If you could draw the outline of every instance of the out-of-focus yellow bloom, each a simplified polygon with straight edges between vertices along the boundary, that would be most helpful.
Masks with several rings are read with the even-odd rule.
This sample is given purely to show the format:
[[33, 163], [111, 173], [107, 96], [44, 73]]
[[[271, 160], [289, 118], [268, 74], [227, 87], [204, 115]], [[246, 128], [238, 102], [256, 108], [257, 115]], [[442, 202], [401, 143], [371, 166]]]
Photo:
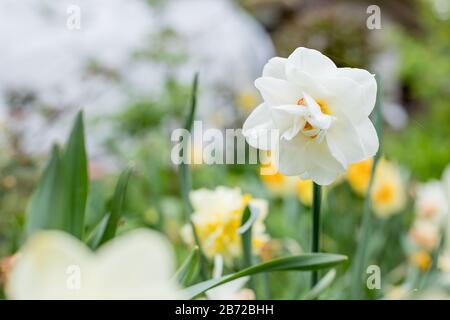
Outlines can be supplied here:
[[309, 179], [305, 180], [299, 179], [296, 185], [296, 189], [298, 197], [302, 204], [306, 205], [307, 206], [311, 206], [312, 202], [313, 194], [313, 189], [312, 191], [313, 185], [313, 181]]
[[244, 90], [237, 95], [236, 100], [237, 105], [245, 112], [247, 113], [253, 110], [258, 103], [260, 103], [260, 99], [257, 91], [253, 89], [247, 89], [249, 90]]
[[262, 168], [271, 169], [270, 171], [275, 173], [271, 174], [263, 174], [262, 170], [260, 175], [261, 179], [264, 184], [270, 191], [274, 196], [284, 197], [295, 194], [303, 205], [307, 206], [311, 206], [313, 194], [312, 193], [312, 187], [313, 183], [311, 179], [304, 180], [294, 176], [286, 176], [278, 171], [273, 163], [268, 164], [270, 165], [263, 165]]
[[[253, 199], [249, 194], [243, 194], [239, 188], [218, 187], [214, 190], [202, 189], [191, 192], [190, 198], [194, 211], [192, 215], [192, 220], [195, 227], [205, 255], [211, 258], [217, 255], [222, 255], [225, 261], [230, 262], [233, 258], [241, 256], [241, 235], [238, 230], [241, 225], [242, 217], [245, 207], [249, 204], [257, 209], [259, 213], [257, 220], [253, 224], [252, 228], [253, 250], [257, 255], [269, 238], [265, 231], [264, 219], [267, 215], [268, 209], [268, 202], [262, 199]], [[193, 244], [192, 230], [188, 224], [182, 231], [182, 236], [187, 243]]]
[[415, 265], [421, 270], [425, 272], [426, 271], [430, 268], [432, 261], [432, 259], [430, 255], [427, 251], [422, 250], [415, 252], [410, 258], [411, 262]]
[[[381, 159], [378, 164], [375, 175], [375, 178], [371, 194], [372, 206], [375, 214], [380, 217], [387, 217], [398, 212], [403, 209], [406, 204], [406, 192], [399, 168], [394, 164], [383, 159]], [[369, 159], [349, 166], [347, 173], [347, 179], [352, 189], [359, 195], [365, 195], [369, 185], [373, 163], [373, 159]]]
[[382, 159], [379, 163], [377, 167], [376, 173], [371, 195], [372, 205], [375, 214], [380, 217], [388, 217], [401, 211], [406, 206], [406, 192], [399, 168], [394, 164]]
[[347, 178], [350, 185], [353, 190], [358, 194], [362, 196], [366, 194], [370, 180], [373, 162], [372, 158], [356, 163], [349, 166], [347, 173]]
[[[269, 165], [264, 165], [261, 167], [260, 174], [261, 180], [273, 195], [280, 197], [283, 197], [295, 194], [297, 190], [296, 191], [296, 186], [300, 178], [296, 177], [286, 176], [280, 173], [276, 168], [272, 161]], [[268, 172], [274, 172], [271, 174], [266, 174], [262, 169], [268, 169]]]

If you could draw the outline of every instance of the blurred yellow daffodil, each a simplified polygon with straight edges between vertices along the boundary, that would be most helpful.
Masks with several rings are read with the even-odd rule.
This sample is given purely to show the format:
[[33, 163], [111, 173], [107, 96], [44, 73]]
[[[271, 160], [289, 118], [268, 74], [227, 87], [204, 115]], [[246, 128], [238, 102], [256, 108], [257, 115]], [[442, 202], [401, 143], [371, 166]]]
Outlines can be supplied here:
[[[239, 188], [218, 187], [214, 190], [202, 189], [190, 192], [190, 198], [194, 211], [191, 218], [202, 246], [203, 251], [207, 257], [211, 258], [221, 254], [226, 262], [230, 262], [233, 258], [241, 256], [241, 235], [238, 230], [241, 226], [243, 212], [247, 205], [251, 205], [258, 210], [258, 216], [252, 227], [253, 250], [257, 255], [264, 245], [270, 238], [265, 232], [264, 220], [268, 211], [268, 202], [262, 199], [253, 199], [249, 194], [243, 194]], [[187, 224], [182, 231], [182, 236], [187, 243], [193, 244], [194, 240], [192, 234], [192, 228]]]
[[[296, 193], [296, 186], [298, 182], [299, 178], [291, 176], [286, 176], [279, 172], [273, 162], [266, 165], [262, 165], [260, 172], [260, 176], [263, 183], [273, 195], [280, 197], [285, 197]], [[267, 171], [263, 169], [268, 169]]]
[[[379, 217], [383, 218], [388, 217], [401, 211], [406, 206], [406, 192], [400, 170], [397, 165], [382, 158], [378, 164], [372, 189], [371, 196], [372, 205], [374, 213]], [[362, 196], [366, 194], [369, 185], [373, 163], [373, 158], [362, 162], [357, 163], [350, 166], [347, 172], [347, 179], [352, 189], [358, 194]]]
[[313, 181], [310, 179], [302, 180], [304, 179], [298, 179], [296, 186], [297, 195], [301, 203], [306, 206], [311, 206], [313, 197]]
[[413, 264], [417, 266], [420, 270], [425, 272], [426, 271], [430, 268], [432, 261], [432, 259], [430, 255], [427, 251], [421, 250], [416, 252], [410, 257], [410, 259]]

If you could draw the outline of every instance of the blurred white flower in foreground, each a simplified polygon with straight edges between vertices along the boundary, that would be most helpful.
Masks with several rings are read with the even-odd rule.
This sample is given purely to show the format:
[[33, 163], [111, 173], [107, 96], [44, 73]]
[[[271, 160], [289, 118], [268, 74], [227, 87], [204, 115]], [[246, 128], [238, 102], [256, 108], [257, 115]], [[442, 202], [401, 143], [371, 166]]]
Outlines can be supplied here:
[[[233, 258], [240, 257], [242, 249], [241, 240], [241, 235], [238, 230], [241, 225], [243, 213], [247, 205], [251, 205], [258, 210], [258, 215], [252, 226], [253, 253], [258, 254], [269, 238], [265, 231], [264, 221], [268, 212], [268, 202], [262, 199], [253, 199], [249, 194], [243, 194], [239, 188], [218, 187], [214, 190], [202, 189], [191, 192], [190, 198], [194, 211], [191, 218], [196, 229], [204, 254], [210, 258], [220, 255], [225, 259], [225, 262], [230, 263]], [[192, 231], [191, 227], [187, 224], [182, 231], [182, 236], [187, 243], [193, 244]]]
[[[265, 101], [255, 109], [244, 124], [243, 131], [250, 145], [259, 149], [279, 152], [279, 169], [281, 173], [291, 176], [296, 175], [306, 179], [311, 179], [318, 184], [327, 185], [333, 182], [339, 174], [344, 173], [348, 165], [367, 159], [376, 154], [379, 144], [375, 129], [369, 118], [376, 101], [377, 85], [374, 76], [365, 70], [352, 68], [339, 68], [327, 57], [315, 50], [304, 48], [298, 48], [287, 58], [273, 58], [265, 66], [262, 77], [257, 79], [255, 83]], [[269, 130], [278, 131], [279, 137], [274, 145], [267, 139]]]
[[170, 280], [174, 270], [174, 259], [170, 245], [161, 235], [153, 231], [140, 229], [118, 237], [105, 244], [97, 252], [93, 253], [77, 239], [66, 233], [59, 231], [41, 231], [30, 238], [19, 254], [13, 265], [6, 288], [7, 297], [11, 299], [172, 299], [179, 298], [176, 285]]

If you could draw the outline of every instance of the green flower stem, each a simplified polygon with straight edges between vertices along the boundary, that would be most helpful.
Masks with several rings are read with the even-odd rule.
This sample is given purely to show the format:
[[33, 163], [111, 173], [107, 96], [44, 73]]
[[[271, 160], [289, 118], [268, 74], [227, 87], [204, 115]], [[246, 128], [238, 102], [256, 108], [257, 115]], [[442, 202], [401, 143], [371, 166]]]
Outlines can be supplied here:
[[[315, 253], [319, 252], [320, 244], [320, 222], [321, 200], [321, 195], [322, 193], [321, 186], [313, 182], [313, 192], [312, 215], [312, 243], [311, 252]], [[311, 287], [313, 287], [317, 284], [318, 280], [318, 271], [313, 271], [311, 277]]]
[[203, 280], [208, 279], [208, 274], [206, 262], [205, 258], [201, 249], [200, 241], [194, 224], [191, 218], [191, 214], [193, 210], [189, 198], [189, 194], [191, 187], [191, 181], [189, 167], [187, 164], [182, 163], [180, 166], [181, 184], [181, 188], [182, 196], [185, 208], [186, 218], [190, 223], [193, 234], [194, 240], [196, 245], [199, 249], [200, 273]]
[[383, 136], [383, 121], [381, 107], [381, 98], [382, 86], [380, 80], [376, 78], [378, 85], [377, 98], [374, 110], [375, 114], [375, 129], [376, 129], [379, 141], [379, 149], [374, 158], [371, 174], [371, 176], [364, 204], [362, 224], [361, 228], [354, 260], [352, 265], [351, 288], [351, 295], [352, 299], [362, 299], [362, 283], [361, 283], [363, 271], [366, 260], [366, 253], [371, 230], [371, 196], [376, 168], [381, 155]]
[[361, 282], [362, 274], [366, 259], [366, 252], [371, 231], [371, 199], [370, 195], [373, 187], [374, 176], [376, 168], [378, 161], [378, 157], [375, 157], [372, 169], [371, 177], [364, 204], [362, 224], [356, 253], [353, 267], [352, 280], [352, 288], [351, 292], [352, 296], [352, 299], [357, 299], [361, 298], [361, 289], [362, 287]]
[[[185, 208], [186, 218], [189, 222], [192, 230], [195, 243], [199, 249], [200, 270], [200, 274], [203, 280], [208, 279], [208, 273], [206, 260], [202, 250], [196, 229], [194, 224], [191, 218], [191, 213], [194, 211], [190, 202], [189, 195], [191, 188], [191, 177], [189, 164], [182, 162], [179, 167], [180, 172], [180, 176], [181, 192]], [[195, 116], [197, 98], [198, 80], [198, 74], [196, 74], [193, 81], [191, 96], [190, 111], [186, 121], [185, 128], [186, 130], [191, 131], [193, 123]]]

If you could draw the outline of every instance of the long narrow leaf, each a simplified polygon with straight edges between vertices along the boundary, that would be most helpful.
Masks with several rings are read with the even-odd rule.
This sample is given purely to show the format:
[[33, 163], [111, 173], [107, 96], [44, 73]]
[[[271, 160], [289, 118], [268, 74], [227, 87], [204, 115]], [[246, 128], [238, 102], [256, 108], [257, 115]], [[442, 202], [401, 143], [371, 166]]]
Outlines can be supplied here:
[[[183, 162], [179, 165], [180, 177], [180, 185], [183, 202], [184, 203], [186, 219], [188, 220], [191, 226], [193, 234], [194, 239], [196, 244], [199, 249], [200, 271], [202, 278], [207, 279], [207, 270], [205, 258], [202, 252], [200, 243], [195, 227], [190, 218], [192, 211], [192, 206], [190, 202], [189, 195], [191, 188], [191, 177], [188, 163]], [[193, 121], [194, 121], [197, 104], [198, 76], [198, 74], [195, 74], [192, 87], [190, 106], [190, 110], [185, 123], [185, 129], [189, 131], [192, 129]]]
[[64, 191], [64, 172], [61, 159], [60, 150], [58, 146], [54, 146], [52, 150], [50, 159], [41, 177], [28, 205], [26, 213], [26, 223], [25, 228], [27, 236], [38, 230], [45, 229], [56, 229], [68, 231], [68, 227], [67, 217], [65, 212]]
[[65, 173], [65, 179], [66, 213], [69, 219], [68, 224], [69, 232], [81, 239], [83, 231], [86, 202], [88, 191], [88, 176], [87, 161], [84, 137], [83, 113], [80, 111], [77, 116], [75, 121], [67, 143], [64, 155], [62, 159]]
[[176, 280], [180, 285], [184, 286], [188, 285], [190, 281], [194, 278], [198, 270], [199, 260], [199, 251], [198, 247], [195, 247], [194, 249], [186, 259], [181, 266], [177, 271], [174, 276]]
[[[242, 246], [244, 262], [244, 267], [250, 267], [252, 264], [252, 226], [250, 225], [241, 233]], [[247, 206], [244, 211], [242, 218], [241, 227], [246, 226], [247, 222], [252, 222], [248, 220], [250, 219], [252, 215], [250, 206]]]
[[131, 169], [126, 169], [120, 176], [118, 180], [114, 194], [111, 203], [110, 214], [103, 234], [99, 243], [100, 245], [106, 242], [114, 237], [116, 233], [119, 220], [123, 213], [124, 202], [129, 179], [131, 174]]
[[332, 268], [325, 276], [319, 280], [317, 284], [311, 289], [305, 297], [305, 299], [314, 299], [318, 298], [320, 294], [328, 288], [333, 282], [336, 276], [336, 270]]
[[295, 256], [291, 256], [277, 259], [250, 267], [235, 273], [221, 277], [222, 278], [208, 280], [197, 284], [182, 290], [182, 296], [192, 299], [210, 289], [239, 278], [260, 273], [279, 271], [307, 271], [328, 268], [336, 265], [346, 260], [346, 256], [334, 254], [325, 254], [317, 253], [315, 254], [307, 254]]
[[107, 207], [107, 200], [108, 200], [106, 188], [103, 182], [99, 181], [92, 181], [89, 187], [89, 192], [86, 205], [85, 220], [84, 227], [85, 239], [96, 228], [102, 219], [104, 219], [108, 212]]
[[104, 235], [106, 228], [107, 227], [110, 215], [108, 212], [103, 218], [88, 235], [85, 241], [85, 242], [92, 250], [96, 250], [101, 243], [103, 235]]

